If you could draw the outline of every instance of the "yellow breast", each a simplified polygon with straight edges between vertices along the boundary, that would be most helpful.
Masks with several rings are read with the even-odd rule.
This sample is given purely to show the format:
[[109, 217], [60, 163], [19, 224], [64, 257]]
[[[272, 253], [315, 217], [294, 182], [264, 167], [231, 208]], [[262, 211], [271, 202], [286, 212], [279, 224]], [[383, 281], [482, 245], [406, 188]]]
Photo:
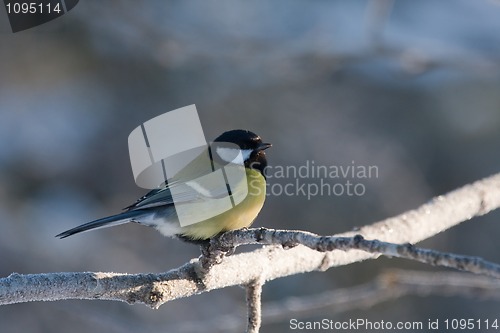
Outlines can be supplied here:
[[231, 209], [221, 214], [207, 220], [198, 223], [183, 227], [181, 233], [182, 235], [194, 240], [207, 239], [212, 237], [224, 231], [240, 229], [251, 225], [259, 213], [263, 206], [266, 195], [266, 180], [259, 171], [251, 169], [246, 169], [246, 174], [248, 185], [248, 193], [244, 200]]

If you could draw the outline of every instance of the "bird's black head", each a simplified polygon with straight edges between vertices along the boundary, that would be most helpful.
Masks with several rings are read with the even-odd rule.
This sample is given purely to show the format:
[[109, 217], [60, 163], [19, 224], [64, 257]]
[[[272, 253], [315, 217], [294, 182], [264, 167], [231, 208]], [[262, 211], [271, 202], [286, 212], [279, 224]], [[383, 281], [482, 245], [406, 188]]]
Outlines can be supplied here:
[[244, 160], [244, 164], [246, 168], [250, 168], [258, 170], [264, 175], [264, 171], [267, 164], [266, 156], [264, 150], [272, 146], [271, 144], [262, 142], [261, 137], [251, 131], [238, 129], [239, 130], [232, 130], [225, 132], [215, 139], [215, 143], [228, 143], [233, 144], [228, 147], [220, 146], [216, 147], [216, 152], [220, 158], [226, 162], [232, 162], [238, 154], [234, 145], [238, 146]]

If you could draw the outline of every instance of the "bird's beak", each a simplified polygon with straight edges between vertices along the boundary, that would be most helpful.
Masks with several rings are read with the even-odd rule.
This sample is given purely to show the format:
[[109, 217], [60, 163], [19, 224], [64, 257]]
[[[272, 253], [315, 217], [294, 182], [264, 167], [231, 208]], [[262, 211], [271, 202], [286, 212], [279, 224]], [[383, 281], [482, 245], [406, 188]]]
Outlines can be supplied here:
[[271, 145], [273, 144], [267, 143], [261, 143], [259, 147], [258, 146], [256, 150], [259, 151], [265, 150], [273, 146]]

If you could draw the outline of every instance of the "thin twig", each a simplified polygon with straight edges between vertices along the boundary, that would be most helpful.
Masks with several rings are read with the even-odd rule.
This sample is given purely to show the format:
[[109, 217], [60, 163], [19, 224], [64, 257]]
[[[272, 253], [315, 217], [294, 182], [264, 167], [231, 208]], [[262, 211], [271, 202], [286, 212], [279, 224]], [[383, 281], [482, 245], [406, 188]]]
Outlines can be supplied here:
[[258, 333], [260, 329], [262, 317], [261, 310], [261, 303], [262, 289], [263, 283], [259, 280], [255, 280], [246, 285], [246, 293], [247, 313], [248, 317], [247, 330], [248, 333]]
[[347, 251], [352, 250], [361, 250], [369, 253], [382, 255], [390, 257], [398, 257], [417, 261], [434, 266], [442, 266], [484, 275], [496, 278], [500, 278], [500, 265], [492, 262], [487, 261], [482, 258], [442, 252], [428, 249], [418, 248], [409, 243], [403, 244], [396, 244], [374, 240], [366, 240], [360, 235], [356, 235], [352, 237], [320, 236], [309, 232], [301, 231], [279, 230], [261, 228], [259, 229], [237, 230], [226, 233], [212, 240], [212, 249], [218, 249], [216, 254], [220, 255], [221, 251], [220, 249], [231, 248], [242, 245], [253, 244], [280, 245], [286, 248], [302, 245], [320, 252], [325, 252], [337, 250]]

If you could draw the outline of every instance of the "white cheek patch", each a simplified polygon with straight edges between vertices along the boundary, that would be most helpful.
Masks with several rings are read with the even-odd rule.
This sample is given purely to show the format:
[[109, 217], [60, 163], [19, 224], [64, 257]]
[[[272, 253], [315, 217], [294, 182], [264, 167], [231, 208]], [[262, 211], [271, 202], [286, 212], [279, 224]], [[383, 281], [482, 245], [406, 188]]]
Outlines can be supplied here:
[[216, 151], [217, 153], [221, 159], [229, 163], [243, 165], [245, 161], [249, 158], [253, 150], [249, 149], [241, 150], [232, 148], [218, 147], [217, 146]]

